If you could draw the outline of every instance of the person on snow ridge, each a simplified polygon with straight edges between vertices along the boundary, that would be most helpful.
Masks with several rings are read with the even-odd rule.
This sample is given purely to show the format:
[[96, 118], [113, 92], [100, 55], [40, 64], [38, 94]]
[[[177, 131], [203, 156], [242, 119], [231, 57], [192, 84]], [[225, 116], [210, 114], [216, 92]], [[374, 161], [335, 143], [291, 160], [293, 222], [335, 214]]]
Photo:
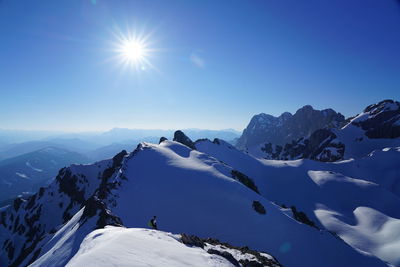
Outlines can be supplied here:
[[149, 221], [148, 225], [152, 228], [156, 230], [157, 230], [157, 227], [156, 216], [152, 216], [154, 217]]

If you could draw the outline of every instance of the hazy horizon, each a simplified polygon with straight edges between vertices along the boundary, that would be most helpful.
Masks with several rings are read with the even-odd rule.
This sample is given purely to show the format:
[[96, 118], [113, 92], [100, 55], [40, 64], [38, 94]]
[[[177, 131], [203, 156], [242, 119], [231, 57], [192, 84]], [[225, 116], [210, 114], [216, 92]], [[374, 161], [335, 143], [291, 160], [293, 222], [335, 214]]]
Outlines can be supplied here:
[[0, 128], [0, 131], [20, 131], [35, 132], [39, 132], [60, 133], [83, 133], [81, 134], [88, 133], [100, 133], [109, 132], [117, 129], [128, 130], [139, 130], [156, 131], [166, 131], [187, 130], [191, 130], [208, 131], [206, 130], [213, 131], [228, 131], [241, 132], [244, 130], [237, 130], [232, 128], [218, 129], [195, 128], [178, 128], [180, 129], [174, 128], [165, 129], [155, 128], [134, 128], [118, 127], [114, 127], [112, 128], [108, 128], [103, 130], [83, 131], [72, 131], [74, 130], [69, 131], [63, 130], [41, 129], [14, 129]]

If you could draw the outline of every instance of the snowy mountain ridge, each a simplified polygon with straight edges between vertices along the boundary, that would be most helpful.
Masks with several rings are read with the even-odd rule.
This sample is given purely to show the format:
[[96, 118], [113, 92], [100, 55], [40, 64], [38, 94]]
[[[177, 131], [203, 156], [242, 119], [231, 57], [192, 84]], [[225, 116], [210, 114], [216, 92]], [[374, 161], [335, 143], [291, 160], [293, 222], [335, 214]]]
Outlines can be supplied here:
[[385, 100], [375, 104], [371, 105], [364, 109], [364, 111], [356, 116], [347, 120], [345, 125], [339, 129], [331, 128], [319, 129], [313, 132], [310, 136], [306, 136], [285, 145], [278, 145], [270, 142], [255, 146], [248, 151], [259, 157], [263, 157], [269, 159], [289, 160], [305, 158], [322, 161], [334, 161], [346, 159], [363, 157], [375, 149], [382, 149], [386, 147], [393, 147], [400, 146], [400, 107], [400, 103], [392, 100]]

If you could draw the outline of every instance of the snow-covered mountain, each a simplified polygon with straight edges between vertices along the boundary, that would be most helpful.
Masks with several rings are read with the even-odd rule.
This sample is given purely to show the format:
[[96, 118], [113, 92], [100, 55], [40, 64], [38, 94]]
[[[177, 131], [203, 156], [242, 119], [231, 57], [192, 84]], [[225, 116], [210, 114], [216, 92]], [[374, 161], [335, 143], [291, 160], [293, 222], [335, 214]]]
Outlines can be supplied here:
[[373, 104], [365, 108], [363, 112], [347, 120], [345, 125], [340, 129], [320, 129], [315, 131], [308, 137], [304, 137], [283, 146], [269, 142], [254, 147], [250, 150], [254, 155], [271, 159], [282, 159], [286, 160], [304, 158], [308, 158], [321, 161], [334, 161], [365, 156], [375, 149], [382, 149], [386, 147], [393, 147], [400, 146], [400, 114], [400, 103], [392, 100], [386, 100]]
[[331, 109], [319, 110], [314, 110], [312, 106], [307, 105], [297, 110], [294, 115], [288, 112], [283, 113], [278, 117], [262, 113], [254, 116], [238, 140], [236, 145], [239, 149], [244, 150], [263, 143], [269, 142], [278, 145], [282, 145], [292, 141], [309, 135], [317, 129], [337, 127], [341, 127], [345, 119], [344, 116]]
[[395, 266], [400, 266], [400, 257], [398, 253], [400, 246], [400, 212], [398, 208], [400, 204], [400, 148], [388, 148], [381, 150], [377, 150], [363, 158], [331, 163], [320, 162], [306, 159], [291, 161], [281, 161], [258, 159], [236, 149], [232, 146], [220, 140], [208, 141], [196, 142], [196, 147], [199, 151], [206, 152], [251, 177], [262, 195], [292, 214], [294, 206], [296, 212], [300, 211], [305, 213], [309, 221], [313, 222], [316, 227], [331, 232], [359, 251], [375, 255]]
[[[387, 266], [383, 261], [399, 266], [399, 257], [394, 251], [399, 247], [398, 240], [400, 214], [397, 208], [400, 204], [398, 195], [371, 181], [375, 179], [373, 166], [369, 164], [358, 173], [350, 162], [334, 164], [302, 160], [292, 162], [260, 160], [238, 150], [222, 140], [211, 141], [204, 139], [194, 143], [179, 131], [175, 136], [175, 140], [193, 143], [193, 149], [176, 141], [163, 140], [160, 144], [141, 143], [131, 154], [123, 151], [111, 159], [88, 165], [74, 165], [62, 169], [54, 182], [27, 200], [16, 199], [11, 207], [1, 212], [0, 223], [1, 265], [12, 266], [60, 266], [87, 263], [90, 258], [86, 256], [106, 253], [107, 248], [118, 242], [127, 244], [125, 251], [108, 259], [116, 264], [129, 253], [140, 253], [143, 261], [151, 266], [163, 265], [154, 263], [152, 255], [168, 255], [166, 262], [171, 258], [182, 262], [178, 255], [190, 252], [177, 243], [170, 245], [182, 247], [179, 251], [155, 251], [167, 239], [173, 242], [174, 235], [149, 231], [119, 228], [145, 228], [149, 219], [156, 214], [162, 231], [194, 235], [204, 238], [211, 237], [238, 247], [248, 246], [252, 249], [265, 252], [274, 257], [284, 266], [321, 266]], [[135, 248], [135, 238], [148, 240], [148, 256], [141, 254], [141, 248]], [[387, 162], [398, 162], [400, 152], [392, 149], [386, 157]], [[393, 173], [388, 169], [387, 173], [380, 173], [379, 179], [387, 181], [389, 186]], [[101, 229], [108, 225], [119, 227], [92, 232], [96, 229]], [[211, 257], [204, 252], [197, 251], [203, 259]], [[160, 243], [154, 241], [154, 252], [152, 246], [154, 235]], [[214, 259], [209, 261], [209, 265], [215, 265]], [[379, 153], [370, 156], [373, 160]]]
[[2, 201], [17, 197], [16, 196], [25, 192], [32, 194], [38, 190], [40, 186], [48, 185], [51, 180], [57, 175], [59, 169], [65, 166], [68, 166], [73, 163], [88, 163], [89, 159], [83, 155], [78, 153], [55, 147], [46, 147], [41, 149], [15, 157], [0, 161], [0, 201]]

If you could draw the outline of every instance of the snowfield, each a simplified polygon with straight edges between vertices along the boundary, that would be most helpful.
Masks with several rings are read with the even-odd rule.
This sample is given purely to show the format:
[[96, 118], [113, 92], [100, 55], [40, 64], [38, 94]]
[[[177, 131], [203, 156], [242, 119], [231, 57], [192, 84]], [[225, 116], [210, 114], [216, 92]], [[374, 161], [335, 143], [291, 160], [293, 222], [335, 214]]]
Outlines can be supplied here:
[[395, 266], [400, 266], [400, 254], [395, 251], [400, 251], [400, 186], [400, 148], [388, 148], [375, 151], [362, 158], [330, 163], [326, 163], [309, 160], [279, 161], [259, 159], [238, 150], [223, 141], [217, 143], [205, 140], [195, 144], [198, 150], [213, 156], [246, 174], [254, 180], [262, 195], [275, 203], [289, 207], [293, 205], [298, 209], [302, 211], [321, 228], [334, 233], [350, 245], [361, 252], [377, 256], [383, 260]]
[[139, 228], [105, 227], [107, 228], [94, 231], [87, 236], [83, 241], [79, 250], [71, 260], [67, 263], [66, 267], [91, 267], [126, 266], [149, 267], [170, 266], [183, 267], [187, 266], [200, 267], [206, 266], [221, 267], [230, 267], [235, 266], [221, 256], [209, 254], [203, 249], [196, 247], [190, 247], [185, 245], [178, 240], [179, 236], [164, 232]]

